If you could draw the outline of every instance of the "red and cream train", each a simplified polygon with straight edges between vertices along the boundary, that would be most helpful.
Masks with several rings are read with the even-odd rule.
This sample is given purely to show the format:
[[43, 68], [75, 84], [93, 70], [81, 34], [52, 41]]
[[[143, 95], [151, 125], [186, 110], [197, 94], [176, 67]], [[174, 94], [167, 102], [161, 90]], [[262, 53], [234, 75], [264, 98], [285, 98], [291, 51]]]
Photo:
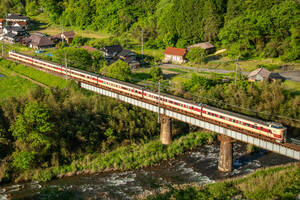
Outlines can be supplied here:
[[101, 76], [97, 74], [92, 73], [70, 67], [67, 68], [61, 65], [51, 62], [42, 60], [29, 56], [12, 51], [9, 51], [9, 58], [15, 60], [35, 66], [53, 72], [71, 77], [79, 81], [102, 87], [108, 88], [114, 91], [147, 100], [156, 104], [160, 102], [161, 106], [169, 107], [184, 112], [213, 120], [218, 122], [254, 133], [254, 134], [263, 135], [273, 139], [279, 142], [285, 142], [287, 129], [279, 123], [271, 122], [267, 122], [235, 113], [213, 107], [203, 104], [195, 104], [194, 102], [170, 95], [162, 93], [160, 95], [157, 93], [136, 85]]

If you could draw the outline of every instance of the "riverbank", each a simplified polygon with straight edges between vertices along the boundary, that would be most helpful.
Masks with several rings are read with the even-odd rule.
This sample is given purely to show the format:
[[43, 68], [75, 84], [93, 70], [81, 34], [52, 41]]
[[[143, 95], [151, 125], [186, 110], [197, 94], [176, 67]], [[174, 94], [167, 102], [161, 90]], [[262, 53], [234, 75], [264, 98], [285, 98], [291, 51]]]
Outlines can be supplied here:
[[300, 193], [300, 168], [295, 164], [287, 164], [289, 165], [278, 166], [259, 170], [245, 177], [241, 177], [218, 182], [216, 183], [205, 185], [206, 186], [196, 184], [192, 185], [187, 184], [185, 185], [174, 185], [161, 189], [156, 195], [145, 197], [139, 196], [138, 199], [156, 200], [173, 199], [212, 199], [216, 200], [235, 199], [250, 199], [254, 200], [281, 199], [295, 199]]
[[43, 182], [56, 178], [61, 178], [66, 176], [70, 176], [86, 174], [92, 174], [102, 172], [107, 172], [119, 170], [121, 171], [137, 169], [154, 165], [164, 160], [172, 159], [176, 156], [181, 154], [188, 150], [201, 146], [208, 143], [212, 143], [214, 139], [214, 134], [205, 132], [193, 132], [174, 140], [171, 145], [167, 146], [161, 144], [159, 140], [155, 140], [145, 144], [123, 146], [107, 153], [96, 153], [87, 155], [82, 159], [73, 161], [72, 163], [68, 165], [52, 167], [43, 169], [28, 170], [13, 179], [13, 182], [21, 182], [37, 180]]

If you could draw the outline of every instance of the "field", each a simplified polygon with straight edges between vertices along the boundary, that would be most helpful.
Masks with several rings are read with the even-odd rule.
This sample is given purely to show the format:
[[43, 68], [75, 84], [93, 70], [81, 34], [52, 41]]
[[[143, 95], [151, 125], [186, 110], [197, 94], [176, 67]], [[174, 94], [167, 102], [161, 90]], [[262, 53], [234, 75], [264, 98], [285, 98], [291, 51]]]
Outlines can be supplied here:
[[[53, 36], [58, 34], [62, 32], [62, 26], [57, 25], [50, 23], [47, 19], [48, 17], [44, 15], [46, 14], [43, 14], [33, 17], [33, 21], [34, 19], [37, 23], [37, 25], [33, 28], [34, 30], [30, 32], [38, 32], [36, 31], [43, 33]], [[81, 30], [77, 27], [68, 27], [64, 29], [64, 31], [68, 31], [73, 30], [75, 34], [75, 35], [80, 36], [87, 38], [91, 38], [100, 39], [106, 38], [110, 36], [110, 34], [105, 33], [101, 32], [86, 30]]]
[[48, 86], [53, 87], [57, 87], [62, 88], [66, 87], [68, 83], [65, 79], [51, 75], [45, 72], [40, 71], [29, 67], [17, 64], [14, 63], [10, 61], [9, 61], [4, 60], [0, 61], [0, 67], [8, 73], [10, 73], [14, 72], [18, 74], [20, 74], [29, 78], [33, 80]]
[[0, 77], [0, 100], [2, 100], [11, 97], [16, 97], [21, 96], [26, 94], [36, 87], [36, 85], [30, 81], [22, 78], [9, 71], [5, 70], [0, 66], [0, 74], [4, 75], [6, 77]]

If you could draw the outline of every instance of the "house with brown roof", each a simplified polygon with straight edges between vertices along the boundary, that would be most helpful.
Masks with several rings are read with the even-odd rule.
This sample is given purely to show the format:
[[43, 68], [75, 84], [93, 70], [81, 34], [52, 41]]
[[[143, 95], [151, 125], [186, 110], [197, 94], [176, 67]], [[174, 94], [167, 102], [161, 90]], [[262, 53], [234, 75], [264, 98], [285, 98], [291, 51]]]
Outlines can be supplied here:
[[267, 69], [262, 67], [263, 68], [259, 68], [251, 72], [248, 76], [248, 81], [252, 82], [261, 81], [267, 81], [279, 79], [283, 79], [283, 77], [282, 77], [277, 73], [273, 73], [268, 70]]
[[14, 27], [18, 27], [22, 28], [26, 30], [28, 27], [28, 26], [27, 22], [23, 21], [25, 22], [17, 22], [13, 23], [12, 27], [13, 26]]
[[74, 31], [67, 31], [69, 32], [65, 32], [55, 35], [57, 36], [55, 36], [51, 38], [55, 41], [62, 40], [62, 38], [65, 42], [66, 41], [67, 44], [71, 44], [75, 36], [75, 35]]
[[50, 38], [45, 35], [41, 33], [36, 32], [29, 37], [23, 39], [22, 42], [25, 45], [29, 46], [30, 48], [37, 49], [42, 49], [54, 47], [55, 45], [50, 39]]
[[5, 25], [5, 20], [4, 19], [0, 19], [0, 29], [3, 29]]
[[216, 47], [209, 42], [202, 42], [204, 43], [200, 43], [192, 45], [188, 47], [187, 48], [188, 51], [192, 49], [193, 48], [200, 48], [205, 50], [207, 54], [211, 54], [215, 52], [216, 48]]
[[180, 64], [185, 62], [185, 60], [184, 56], [185, 56], [187, 52], [186, 49], [170, 47], [168, 47], [164, 52], [165, 57], [164, 58], [163, 62], [169, 62], [178, 63]]

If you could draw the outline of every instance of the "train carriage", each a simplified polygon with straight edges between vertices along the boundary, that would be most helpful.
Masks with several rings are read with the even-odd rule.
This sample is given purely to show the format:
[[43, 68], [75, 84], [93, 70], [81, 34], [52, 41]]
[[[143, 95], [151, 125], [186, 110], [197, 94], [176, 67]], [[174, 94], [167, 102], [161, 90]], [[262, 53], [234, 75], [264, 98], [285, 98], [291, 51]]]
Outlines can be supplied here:
[[203, 104], [197, 104], [194, 102], [178, 97], [163, 93], [159, 94], [156, 92], [151, 91], [140, 86], [113, 79], [78, 69], [70, 67], [67, 68], [58, 64], [49, 61], [45, 61], [12, 51], [10, 51], [8, 56], [12, 59], [35, 66], [64, 75], [71, 77], [76, 80], [82, 81], [88, 83], [113, 90], [126, 95], [138, 98], [142, 98], [155, 104], [161, 104], [162, 106], [199, 116], [231, 126], [257, 134], [266, 136], [280, 142], [284, 142], [286, 138], [286, 133], [287, 129], [280, 124], [273, 122], [267, 122], [239, 114], [220, 109]]

